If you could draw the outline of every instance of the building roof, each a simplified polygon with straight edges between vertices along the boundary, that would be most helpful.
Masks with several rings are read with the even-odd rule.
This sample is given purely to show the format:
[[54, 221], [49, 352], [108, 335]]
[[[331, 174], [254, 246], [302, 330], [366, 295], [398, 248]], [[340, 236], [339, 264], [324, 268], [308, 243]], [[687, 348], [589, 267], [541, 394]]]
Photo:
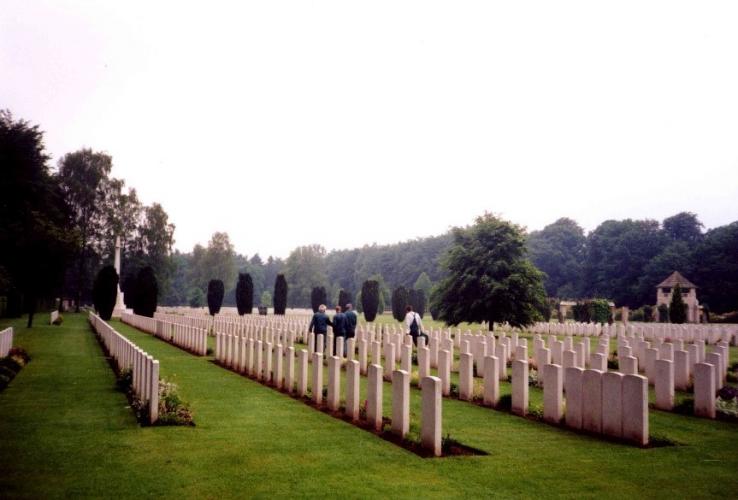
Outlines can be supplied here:
[[680, 288], [685, 289], [694, 288], [698, 287], [695, 285], [677, 271], [675, 271], [655, 288], [660, 288], [673, 287], [679, 284]]

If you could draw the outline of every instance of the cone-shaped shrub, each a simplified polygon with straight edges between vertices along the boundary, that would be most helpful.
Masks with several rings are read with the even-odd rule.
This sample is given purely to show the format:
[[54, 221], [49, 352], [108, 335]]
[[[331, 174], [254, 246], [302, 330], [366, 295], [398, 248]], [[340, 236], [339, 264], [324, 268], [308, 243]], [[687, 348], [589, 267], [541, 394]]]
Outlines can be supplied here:
[[278, 274], [275, 280], [275, 284], [273, 301], [274, 305], [274, 314], [279, 315], [284, 315], [286, 311], [288, 292], [288, 286], [284, 274]]
[[208, 283], [207, 300], [210, 315], [215, 315], [220, 312], [224, 296], [224, 284], [221, 280], [213, 279]]
[[368, 280], [363, 283], [361, 293], [361, 302], [363, 311], [366, 321], [371, 322], [376, 318], [379, 305], [379, 283], [375, 280]]
[[93, 285], [93, 300], [95, 308], [100, 318], [106, 321], [110, 320], [116, 303], [118, 283], [119, 277], [114, 267], [109, 265], [102, 268], [97, 275]]
[[405, 309], [409, 302], [409, 298], [407, 290], [402, 285], [393, 291], [392, 296], [392, 314], [396, 321], [403, 321], [405, 314]]
[[239, 316], [240, 315], [251, 314], [253, 309], [253, 281], [249, 273], [239, 273], [238, 280], [235, 293], [236, 297], [236, 303]]
[[134, 313], [142, 316], [153, 317], [157, 307], [158, 297], [158, 283], [153, 270], [149, 265], [139, 270], [135, 283]]
[[311, 296], [311, 306], [314, 313], [318, 311], [320, 304], [326, 304], [327, 300], [327, 295], [325, 287], [312, 287]]

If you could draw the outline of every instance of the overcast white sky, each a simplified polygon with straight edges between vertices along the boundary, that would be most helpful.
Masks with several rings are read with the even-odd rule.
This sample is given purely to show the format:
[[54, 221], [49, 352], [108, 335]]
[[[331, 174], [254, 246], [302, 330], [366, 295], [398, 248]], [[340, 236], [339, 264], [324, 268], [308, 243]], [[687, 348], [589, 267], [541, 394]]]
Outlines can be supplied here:
[[176, 247], [188, 252], [197, 241], [205, 245], [213, 231], [228, 231], [239, 253], [286, 256], [297, 245], [319, 243], [330, 249], [391, 242], [442, 233], [451, 226], [469, 224], [486, 209], [535, 231], [565, 215], [590, 230], [608, 218], [663, 218], [683, 210], [696, 212], [708, 228], [738, 220], [738, 2], [552, 1], [457, 2], [401, 1], [124, 2], [0, 0], [0, 107], [41, 126], [54, 164], [62, 154], [84, 147], [108, 152], [114, 159], [113, 174], [137, 189], [144, 203], [160, 202], [176, 225]]

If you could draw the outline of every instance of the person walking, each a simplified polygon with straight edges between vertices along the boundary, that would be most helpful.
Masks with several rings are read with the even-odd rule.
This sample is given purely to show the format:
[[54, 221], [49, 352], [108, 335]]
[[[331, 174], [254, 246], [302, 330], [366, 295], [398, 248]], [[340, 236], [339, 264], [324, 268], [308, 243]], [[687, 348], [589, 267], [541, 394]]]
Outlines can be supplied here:
[[327, 326], [334, 326], [330, 319], [326, 314], [326, 307], [323, 303], [318, 307], [318, 311], [313, 316], [310, 323], [308, 331], [315, 333], [315, 341], [313, 349], [317, 351], [317, 335], [324, 335], [324, 349], [327, 335]]
[[[345, 348], [347, 325], [348, 321], [346, 315], [342, 311], [341, 306], [336, 306], [335, 309], [336, 313], [333, 318], [333, 323], [334, 345], [333, 349], [334, 355], [339, 357], [343, 357], [345, 352]], [[343, 337], [344, 341], [344, 347], [343, 352], [338, 353], [336, 347], [338, 337]]]
[[353, 309], [352, 303], [347, 303], [345, 307], [346, 309], [345, 315], [347, 320], [346, 335], [346, 339], [352, 338], [356, 337], [355, 336], [356, 327], [358, 322], [358, 317], [356, 313]]
[[406, 327], [406, 334], [411, 335], [413, 342], [417, 347], [417, 340], [419, 336], [425, 338], [426, 346], [428, 341], [428, 337], [422, 330], [423, 328], [422, 319], [419, 314], [413, 311], [413, 307], [410, 305], [406, 305], [406, 315], [404, 320]]

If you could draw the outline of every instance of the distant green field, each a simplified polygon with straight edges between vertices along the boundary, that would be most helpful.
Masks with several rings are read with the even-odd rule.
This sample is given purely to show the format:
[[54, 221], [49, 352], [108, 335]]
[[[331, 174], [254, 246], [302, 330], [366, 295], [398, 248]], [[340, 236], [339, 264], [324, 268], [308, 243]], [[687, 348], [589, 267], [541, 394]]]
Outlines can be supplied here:
[[[444, 433], [463, 443], [489, 453], [485, 456], [423, 459], [378, 437], [316, 410], [299, 401], [215, 365], [210, 358], [199, 358], [118, 322], [113, 325], [161, 362], [161, 376], [178, 383], [182, 397], [191, 403], [197, 427], [139, 427], [123, 394], [114, 390], [114, 376], [83, 315], [66, 314], [63, 327], [39, 325], [28, 331], [21, 320], [16, 322], [16, 345], [26, 347], [33, 359], [0, 395], [0, 497], [130, 497], [202, 498], [336, 496], [354, 498], [498, 497], [677, 498], [734, 497], [738, 484], [738, 425], [651, 410], [650, 433], [679, 445], [644, 449], [608, 442], [448, 398], [443, 403]], [[415, 424], [419, 410], [419, 391], [413, 391], [412, 411]], [[391, 412], [391, 387], [385, 383], [385, 415]], [[540, 400], [539, 390], [531, 392], [531, 405]]]

